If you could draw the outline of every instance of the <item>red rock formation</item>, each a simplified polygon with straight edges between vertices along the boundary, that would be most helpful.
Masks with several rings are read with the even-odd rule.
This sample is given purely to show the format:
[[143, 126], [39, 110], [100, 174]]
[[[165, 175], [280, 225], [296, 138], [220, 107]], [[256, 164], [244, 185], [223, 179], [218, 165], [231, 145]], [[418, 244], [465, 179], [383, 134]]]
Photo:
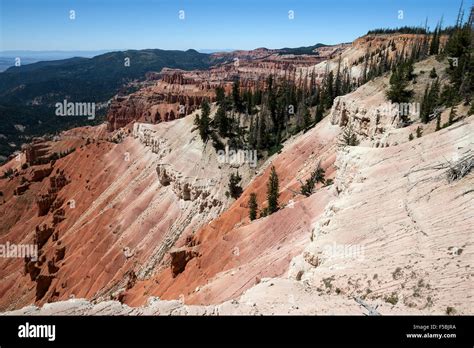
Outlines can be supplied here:
[[47, 156], [49, 148], [47, 144], [45, 144], [43, 139], [37, 138], [30, 144], [28, 144], [23, 147], [26, 157], [26, 162], [31, 165], [45, 163], [48, 161]]
[[36, 280], [36, 301], [41, 300], [47, 292], [48, 291], [54, 277], [53, 275], [39, 275]]
[[48, 193], [46, 194], [42, 194], [37, 197], [36, 202], [38, 210], [38, 216], [43, 216], [47, 214], [50, 210], [51, 207], [57, 196], [57, 194], [55, 193]]
[[45, 167], [33, 168], [30, 174], [30, 181], [34, 182], [38, 182], [42, 181], [45, 177], [48, 177], [51, 173], [53, 169], [53, 167], [48, 165], [49, 166]]
[[[103, 126], [77, 129], [71, 132], [94, 140], [65, 159], [60, 159], [53, 164], [59, 171], [46, 182], [34, 182], [22, 199], [12, 199], [0, 207], [0, 212], [5, 223], [0, 227], [0, 242], [11, 239], [17, 241], [30, 240], [36, 226], [43, 226], [35, 238], [42, 248], [39, 262], [25, 261], [25, 271], [30, 277], [19, 278], [14, 274], [23, 264], [15, 260], [1, 260], [0, 277], [7, 280], [0, 282], [0, 309], [33, 303], [42, 304], [53, 299], [66, 299], [71, 295], [78, 297], [107, 299], [117, 290], [128, 288], [120, 298], [130, 305], [143, 304], [151, 294], [167, 299], [175, 299], [184, 294], [188, 303], [214, 303], [237, 297], [261, 279], [285, 275], [294, 256], [302, 252], [309, 239], [311, 226], [324, 212], [329, 203], [339, 192], [334, 186], [320, 189], [309, 198], [296, 196], [301, 184], [320, 158], [328, 179], [333, 176], [337, 138], [340, 127], [330, 124], [330, 116], [312, 129], [287, 144], [272, 160], [280, 177], [282, 209], [271, 216], [249, 222], [247, 204], [250, 192], [256, 192], [260, 208], [264, 208], [268, 168], [257, 174], [241, 196], [225, 212], [215, 210], [215, 220], [201, 225], [203, 208], [218, 202], [214, 197], [200, 201], [208, 193], [199, 186], [193, 175], [214, 163], [200, 161], [201, 148], [186, 137], [186, 144], [177, 142], [188, 134], [193, 123], [186, 119], [156, 126], [164, 131], [154, 139], [138, 139], [125, 136], [120, 143], [103, 142], [105, 130]], [[212, 98], [213, 88], [221, 84], [229, 94], [233, 78], [240, 75], [243, 89], [265, 84], [264, 77], [270, 72], [280, 76], [293, 73], [291, 64], [303, 58], [273, 57], [266, 52], [266, 58], [255, 62], [240, 61], [239, 66], [226, 64], [207, 71], [182, 72], [165, 71], [149, 86], [130, 96], [118, 98], [109, 114], [112, 129], [138, 118], [153, 123], [178, 118], [176, 106], [182, 103], [197, 107], [204, 97]], [[53, 197], [42, 209], [43, 215], [37, 217], [32, 198], [46, 191]], [[18, 179], [0, 180], [0, 189], [10, 198]], [[165, 161], [178, 167], [171, 171], [157, 163], [168, 150], [172, 153]], [[75, 209], [61, 208], [64, 199], [75, 198]], [[44, 230], [63, 217], [67, 217], [54, 232]], [[163, 151], [161, 141], [165, 134], [173, 144]], [[181, 132], [172, 132], [175, 124], [184, 125]], [[183, 160], [185, 145], [192, 155]], [[383, 168], [379, 168], [374, 176], [383, 177]], [[30, 280], [38, 280], [35, 293]], [[354, 202], [349, 209], [358, 208], [358, 202]], [[198, 196], [200, 205], [192, 206]], [[125, 152], [131, 160], [122, 160]], [[353, 188], [357, 194], [357, 184]], [[180, 230], [185, 225], [190, 228]]]
[[18, 186], [14, 191], [14, 195], [20, 195], [27, 191], [29, 188], [30, 184], [31, 183], [27, 182], [23, 184]]
[[53, 225], [56, 225], [65, 219], [65, 210], [63, 209], [59, 209], [55, 211], [54, 210], [53, 217]]
[[25, 262], [24, 267], [25, 274], [29, 274], [30, 275], [30, 279], [31, 281], [35, 281], [37, 277], [40, 274], [41, 270], [42, 269], [36, 266], [36, 261], [33, 261], [27, 258], [25, 258]]
[[37, 244], [40, 250], [43, 246], [48, 240], [53, 233], [55, 228], [44, 225], [42, 227], [38, 226], [36, 226], [35, 235], [35, 244]]
[[69, 182], [64, 174], [64, 170], [59, 170], [59, 168], [56, 172], [56, 175], [50, 177], [50, 192], [54, 192], [55, 193], [62, 189]]
[[66, 247], [60, 247], [55, 250], [54, 262], [56, 262], [56, 263], [64, 259], [66, 250]]
[[174, 249], [170, 251], [171, 261], [171, 271], [174, 278], [179, 274], [183, 272], [188, 262], [195, 257], [198, 256], [197, 247], [183, 247], [181, 248]]
[[[158, 74], [150, 74], [142, 89], [126, 97], [116, 97], [109, 109], [107, 117], [109, 131], [123, 127], [133, 121], [156, 123], [164, 121], [170, 121], [188, 115], [198, 108], [204, 98], [215, 101], [215, 87], [223, 87], [228, 95], [231, 91], [233, 81], [239, 77], [241, 90], [253, 90], [265, 88], [266, 80], [269, 75], [290, 78], [288, 73], [294, 71], [296, 67], [307, 67], [318, 63], [327, 58], [330, 54], [318, 51], [313, 55], [293, 55], [281, 54], [276, 50], [258, 49], [253, 51], [238, 51], [230, 53], [215, 54], [215, 59], [221, 59], [225, 58], [231, 62], [216, 66], [208, 70], [185, 71], [165, 68]], [[328, 51], [334, 53], [338, 44]]]

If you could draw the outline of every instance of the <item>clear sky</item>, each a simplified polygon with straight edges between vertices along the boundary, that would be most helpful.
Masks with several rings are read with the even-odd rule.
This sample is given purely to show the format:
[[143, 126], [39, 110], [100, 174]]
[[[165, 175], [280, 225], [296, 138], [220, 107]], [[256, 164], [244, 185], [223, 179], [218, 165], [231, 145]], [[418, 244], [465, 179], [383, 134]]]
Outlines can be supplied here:
[[[169, 49], [251, 49], [259, 47], [275, 48], [305, 46], [321, 43], [331, 44], [350, 41], [374, 28], [424, 24], [426, 17], [430, 27], [434, 27], [439, 19], [444, 15], [444, 25], [454, 23], [461, 0], [0, 0], [0, 50], [83, 50], [156, 48]], [[464, 6], [468, 17], [472, 0], [464, 0]], [[179, 18], [179, 10], [184, 10], [184, 21]], [[75, 11], [75, 20], [70, 19], [70, 10]], [[294, 19], [289, 19], [289, 11], [294, 11]], [[403, 19], [399, 19], [399, 11], [403, 11]]]

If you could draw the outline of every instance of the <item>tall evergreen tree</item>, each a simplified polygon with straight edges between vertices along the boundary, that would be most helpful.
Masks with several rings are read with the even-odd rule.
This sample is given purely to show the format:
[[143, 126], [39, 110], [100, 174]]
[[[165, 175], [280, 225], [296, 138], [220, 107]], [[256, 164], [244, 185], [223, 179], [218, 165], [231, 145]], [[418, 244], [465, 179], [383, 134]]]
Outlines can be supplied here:
[[250, 195], [248, 203], [249, 209], [249, 216], [250, 220], [255, 220], [257, 217], [258, 205], [257, 201], [256, 194], [252, 192]]
[[431, 55], [436, 55], [439, 53], [440, 41], [440, 37], [441, 31], [440, 24], [438, 24], [435, 29], [430, 46], [429, 53]]
[[450, 110], [450, 112], [448, 120], [448, 126], [452, 125], [454, 122], [457, 115], [456, 116], [456, 111], [454, 106], [452, 106]]
[[441, 129], [441, 114], [440, 112], [437, 116], [436, 121], [436, 126], [435, 131], [437, 131]]
[[201, 116], [197, 115], [194, 122], [197, 127], [198, 127], [199, 133], [203, 142], [207, 142], [208, 138], [209, 140], [210, 130], [209, 126], [210, 124], [210, 106], [206, 98], [204, 100], [201, 105]]
[[241, 177], [238, 172], [237, 173], [233, 173], [230, 175], [228, 187], [229, 189], [229, 193], [232, 198], [236, 199], [240, 196], [242, 192], [242, 188], [239, 184], [242, 178]]
[[240, 81], [239, 79], [235, 79], [233, 84], [232, 89], [233, 107], [236, 112], [243, 112], [243, 105], [240, 94]]
[[387, 98], [391, 101], [395, 103], [401, 103], [408, 102], [413, 92], [407, 90], [408, 82], [410, 76], [412, 72], [412, 64], [398, 64], [393, 71], [389, 81], [390, 83], [390, 87], [386, 94]]
[[309, 129], [311, 125], [312, 121], [310, 112], [307, 106], [303, 106], [303, 126], [305, 130]]
[[272, 166], [271, 169], [269, 180], [267, 184], [267, 190], [268, 210], [268, 214], [271, 214], [275, 212], [279, 209], [279, 201], [278, 203], [279, 195], [279, 179], [274, 166]]
[[323, 118], [323, 113], [324, 111], [322, 106], [321, 104], [316, 106], [315, 117], [315, 122], [316, 124], [320, 122]]
[[225, 93], [224, 88], [219, 86], [215, 89], [216, 97], [216, 103], [219, 105], [223, 105], [225, 100]]
[[472, 43], [474, 33], [472, 29], [474, 18], [474, 6], [467, 22], [462, 25], [462, 20], [463, 16], [461, 7], [458, 16], [457, 24], [453, 32], [450, 34], [443, 53], [450, 57], [449, 62], [450, 66], [447, 70], [454, 93], [456, 101], [460, 101], [463, 99], [467, 104], [472, 100], [474, 91], [474, 47]]
[[214, 118], [214, 124], [216, 127], [218, 131], [219, 135], [223, 136], [221, 137], [225, 137], [227, 136], [229, 131], [230, 121], [228, 117], [227, 116], [225, 109], [221, 104], [218, 108], [218, 109]]
[[248, 115], [252, 115], [254, 113], [254, 109], [253, 100], [254, 100], [252, 91], [250, 90], [248, 90], [246, 94], [246, 111]]
[[[267, 80], [268, 98], [267, 100], [268, 104], [267, 104], [273, 126], [273, 130], [276, 130], [277, 126], [277, 99], [274, 87], [274, 82], [273, 77], [274, 76], [270, 75]], [[296, 107], [296, 103], [292, 104]]]
[[266, 148], [268, 144], [268, 136], [267, 129], [266, 114], [265, 112], [261, 112], [258, 119], [257, 143], [257, 149], [262, 150]]
[[432, 84], [430, 88], [426, 88], [420, 108], [420, 116], [423, 123], [427, 123], [430, 121], [430, 117], [438, 106], [440, 101], [439, 96], [440, 88], [439, 81], [438, 77]]

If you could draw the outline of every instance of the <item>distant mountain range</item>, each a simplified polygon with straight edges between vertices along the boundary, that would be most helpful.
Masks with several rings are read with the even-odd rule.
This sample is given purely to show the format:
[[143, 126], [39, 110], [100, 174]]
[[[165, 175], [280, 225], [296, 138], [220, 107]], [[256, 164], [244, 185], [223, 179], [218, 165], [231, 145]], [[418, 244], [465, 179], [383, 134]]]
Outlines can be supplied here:
[[102, 54], [113, 51], [120, 51], [116, 50], [74, 51], [40, 51], [18, 50], [8, 50], [6, 51], [0, 51], [0, 72], [4, 71], [8, 68], [14, 66], [17, 58], [20, 58], [22, 65], [30, 64], [41, 61], [47, 61], [65, 59], [76, 57], [81, 57], [90, 58]]
[[[108, 52], [104, 53], [97, 51], [6, 51], [0, 52], [0, 61], [14, 62], [15, 57], [20, 57], [22, 61], [21, 66], [11, 66], [0, 74], [0, 117], [3, 121], [0, 125], [0, 158], [4, 158], [16, 150], [23, 143], [29, 141], [31, 137], [60, 131], [72, 127], [91, 123], [87, 118], [57, 117], [54, 112], [54, 105], [66, 99], [73, 102], [103, 103], [115, 95], [127, 82], [143, 79], [147, 72], [159, 72], [165, 67], [187, 70], [206, 69], [214, 65], [232, 60], [232, 52], [221, 49], [219, 54], [201, 53], [192, 49], [186, 51], [153, 49]], [[313, 50], [326, 45], [317, 44], [305, 47], [276, 49], [267, 51], [282, 54], [314, 54]], [[100, 112], [95, 122], [101, 122]], [[76, 54], [76, 57], [62, 58]], [[103, 53], [92, 57], [86, 56]]]
[[86, 124], [88, 118], [76, 117], [56, 117], [54, 111], [54, 104], [66, 99], [73, 102], [93, 102], [98, 103], [106, 101], [116, 94], [123, 85], [130, 81], [144, 78], [146, 73], [152, 71], [160, 71], [165, 67], [189, 70], [194, 69], [205, 69], [217, 61], [209, 54], [200, 53], [194, 50], [180, 51], [170, 51], [155, 49], [147, 50], [132, 50], [116, 52], [110, 52], [90, 58], [79, 57], [49, 61], [43, 61], [9, 68], [0, 74], [0, 118], [4, 121], [0, 123], [0, 156], [5, 157], [9, 155], [23, 143], [28, 141], [31, 137], [59, 131], [71, 127]]

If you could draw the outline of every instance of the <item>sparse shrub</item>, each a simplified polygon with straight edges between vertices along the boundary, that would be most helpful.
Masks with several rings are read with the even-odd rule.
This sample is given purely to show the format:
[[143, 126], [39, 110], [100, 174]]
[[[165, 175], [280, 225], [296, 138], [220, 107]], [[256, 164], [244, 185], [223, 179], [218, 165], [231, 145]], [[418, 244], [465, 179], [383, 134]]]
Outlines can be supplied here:
[[332, 185], [334, 181], [332, 180], [334, 179], [329, 179], [325, 180], [325, 182], [324, 186], [326, 186], [324, 187]]
[[455, 308], [450, 306], [449, 305], [446, 309], [446, 314], [449, 315], [455, 315], [457, 312]]
[[385, 296], [384, 301], [393, 305], [395, 305], [397, 304], [399, 299], [397, 294], [396, 292], [392, 292], [390, 296]]
[[423, 130], [419, 125], [416, 130], [416, 137], [419, 138], [421, 137], [423, 133]]
[[13, 176], [14, 172], [12, 168], [9, 168], [3, 172], [3, 177], [1, 178], [8, 178]]
[[415, 138], [414, 137], [412, 133], [410, 133], [408, 138], [410, 142], [411, 141]]
[[401, 267], [397, 267], [393, 273], [392, 274], [393, 279], [396, 280], [400, 278], [401, 278], [402, 274], [402, 271]]
[[333, 280], [334, 282], [334, 276], [330, 276], [332, 277], [324, 278], [322, 280], [324, 284], [327, 289], [331, 290], [333, 286], [332, 283]]

